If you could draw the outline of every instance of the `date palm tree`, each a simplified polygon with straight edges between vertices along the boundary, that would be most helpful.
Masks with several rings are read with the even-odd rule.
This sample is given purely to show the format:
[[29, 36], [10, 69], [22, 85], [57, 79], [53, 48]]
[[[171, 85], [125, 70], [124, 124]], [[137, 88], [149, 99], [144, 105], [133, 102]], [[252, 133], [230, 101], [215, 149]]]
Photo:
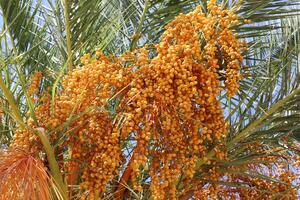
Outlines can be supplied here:
[[[80, 64], [80, 58], [86, 54], [98, 50], [108, 54], [119, 55], [143, 46], [158, 43], [168, 23], [181, 13], [187, 13], [199, 6], [207, 12], [207, 2], [203, 0], [57, 0], [0, 0], [1, 23], [0, 80], [0, 105], [1, 111], [0, 130], [0, 146], [2, 159], [12, 157], [9, 164], [0, 161], [0, 191], [4, 191], [2, 185], [10, 185], [4, 190], [11, 193], [15, 199], [22, 199], [25, 195], [20, 188], [22, 184], [16, 184], [17, 178], [7, 182], [7, 175], [9, 170], [17, 169], [16, 178], [23, 169], [32, 177], [32, 196], [26, 198], [76, 199], [83, 194], [79, 192], [78, 181], [72, 185], [66, 186], [66, 175], [62, 170], [63, 163], [68, 161], [68, 149], [63, 149], [61, 154], [56, 152], [61, 140], [49, 141], [50, 130], [33, 130], [42, 142], [40, 158], [30, 157], [26, 154], [18, 152], [16, 158], [25, 159], [16, 166], [17, 159], [8, 153], [17, 127], [27, 127], [27, 118], [35, 119], [35, 114], [38, 104], [30, 96], [28, 87], [32, 76], [38, 71], [43, 74], [43, 80], [38, 89], [38, 95], [50, 90], [52, 98], [61, 91], [62, 78]], [[299, 168], [293, 167], [298, 161], [289, 158], [299, 158], [300, 148], [300, 102], [300, 0], [223, 0], [218, 3], [225, 8], [233, 9], [243, 21], [232, 28], [238, 38], [247, 42], [247, 50], [244, 55], [244, 77], [240, 82], [240, 91], [231, 98], [222, 93], [219, 98], [224, 110], [224, 116], [229, 126], [226, 141], [228, 157], [225, 161], [216, 159], [214, 150], [207, 152], [206, 158], [197, 161], [197, 168], [193, 180], [208, 184], [212, 184], [226, 188], [234, 193], [234, 189], [251, 189], [268, 194], [274, 199], [286, 199], [290, 191], [273, 193], [269, 190], [261, 191], [246, 179], [253, 178], [269, 184], [283, 181], [261, 171], [256, 168], [238, 167], [250, 164], [264, 165], [268, 162], [262, 158], [270, 156], [278, 157], [289, 166], [294, 173], [299, 173]], [[107, 191], [101, 195], [103, 199], [152, 199], [148, 186], [150, 180], [148, 172], [144, 172], [143, 192], [134, 191], [130, 179], [123, 180], [128, 162], [124, 162], [115, 179], [108, 182]], [[228, 176], [243, 177], [238, 180], [227, 180], [203, 179], [203, 169], [209, 168], [208, 160], [216, 161], [218, 165]], [[180, 178], [178, 185], [178, 199], [193, 199], [197, 191], [192, 184], [189, 190], [183, 190], [181, 186], [185, 182]], [[128, 141], [121, 147], [129, 161], [132, 155], [132, 143]], [[45, 166], [43, 170], [33, 171], [27, 170], [29, 166], [41, 166]], [[298, 189], [299, 175], [292, 184], [286, 182], [282, 184], [291, 184], [293, 189]], [[264, 151], [258, 151], [254, 145], [263, 146]], [[114, 112], [116, 108], [112, 104], [108, 111]], [[68, 124], [63, 124], [65, 132], [69, 131]], [[42, 188], [38, 192], [34, 188], [38, 185]], [[248, 198], [237, 194], [236, 198]], [[65, 138], [65, 133], [61, 133], [61, 138]], [[120, 188], [122, 196], [117, 194]], [[48, 193], [45, 187], [50, 188]], [[222, 199], [221, 195], [215, 198]]]

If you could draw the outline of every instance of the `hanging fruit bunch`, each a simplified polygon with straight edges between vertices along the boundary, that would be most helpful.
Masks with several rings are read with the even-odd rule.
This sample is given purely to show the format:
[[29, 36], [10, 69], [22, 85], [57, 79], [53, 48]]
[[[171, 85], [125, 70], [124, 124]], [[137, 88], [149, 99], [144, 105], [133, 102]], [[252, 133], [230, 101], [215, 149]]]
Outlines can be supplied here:
[[[135, 73], [135, 77], [130, 84], [130, 88], [121, 102], [119, 109], [127, 117], [121, 130], [121, 137], [127, 138], [131, 133], [135, 135], [136, 143], [129, 167], [132, 168], [132, 177], [136, 188], [141, 190], [138, 180], [141, 170], [148, 166], [151, 179], [150, 190], [156, 199], [176, 198], [176, 184], [182, 174], [191, 179], [195, 172], [197, 160], [206, 156], [207, 151], [217, 146], [225, 136], [226, 127], [221, 106], [218, 97], [223, 89], [227, 89], [228, 95], [232, 96], [238, 89], [238, 82], [241, 78], [239, 71], [242, 60], [242, 50], [245, 46], [234, 35], [230, 28], [233, 24], [237, 23], [237, 16], [228, 10], [224, 10], [212, 3], [208, 5], [209, 13], [204, 15], [199, 7], [193, 12], [186, 14], [181, 14], [168, 24], [160, 42], [156, 46], [157, 55], [153, 58], [147, 60], [147, 54], [143, 51], [138, 54], [137, 60], [142, 59], [143, 63]], [[220, 71], [224, 70], [225, 87], [222, 86]]]
[[[241, 79], [240, 69], [246, 44], [239, 40], [230, 28], [239, 22], [238, 18], [232, 11], [223, 9], [213, 1], [209, 1], [207, 14], [199, 7], [187, 14], [181, 14], [166, 26], [160, 42], [152, 49], [145, 47], [117, 56], [107, 56], [98, 51], [93, 56], [86, 54], [81, 59], [82, 65], [67, 74], [63, 79], [62, 85], [53, 96], [47, 93], [37, 100], [36, 120], [29, 118], [27, 124], [31, 129], [18, 129], [11, 147], [25, 150], [37, 155], [42, 150], [40, 142], [32, 130], [39, 127], [47, 132], [52, 143], [58, 144], [55, 149], [55, 154], [62, 163], [59, 168], [65, 172], [68, 185], [80, 185], [82, 199], [97, 199], [105, 195], [106, 190], [115, 191], [117, 199], [121, 199], [125, 191], [124, 185], [132, 183], [134, 191], [143, 191], [147, 186], [142, 181], [144, 172], [149, 175], [150, 189], [153, 199], [176, 199], [183, 192], [189, 192], [188, 184], [198, 191], [195, 195], [202, 198], [203, 194], [216, 195], [216, 186], [205, 187], [205, 180], [194, 183], [193, 178], [197, 170], [216, 180], [224, 176], [216, 162], [207, 160], [207, 152], [214, 150], [218, 159], [226, 160], [225, 140], [227, 125], [225, 121], [222, 107], [218, 97], [225, 90], [230, 98], [240, 89], [238, 83]], [[197, 162], [200, 159], [207, 161], [211, 169], [197, 169]], [[41, 81], [41, 75], [37, 75], [32, 82], [30, 94], [34, 95], [37, 82]], [[184, 186], [178, 183], [183, 180]], [[231, 177], [236, 180], [241, 177]], [[128, 147], [132, 153], [127, 152]], [[217, 189], [222, 192], [224, 188]], [[246, 194], [247, 190], [241, 190]]]

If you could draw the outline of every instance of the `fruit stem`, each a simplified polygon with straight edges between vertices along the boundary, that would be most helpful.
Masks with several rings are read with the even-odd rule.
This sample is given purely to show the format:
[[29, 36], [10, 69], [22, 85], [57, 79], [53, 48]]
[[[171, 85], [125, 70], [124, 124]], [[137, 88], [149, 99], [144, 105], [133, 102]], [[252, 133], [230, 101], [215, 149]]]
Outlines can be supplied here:
[[125, 191], [125, 186], [127, 183], [131, 175], [132, 171], [131, 164], [133, 160], [134, 154], [134, 152], [130, 159], [122, 176], [120, 180], [115, 194], [116, 194], [116, 198], [114, 199], [119, 200], [121, 200]]

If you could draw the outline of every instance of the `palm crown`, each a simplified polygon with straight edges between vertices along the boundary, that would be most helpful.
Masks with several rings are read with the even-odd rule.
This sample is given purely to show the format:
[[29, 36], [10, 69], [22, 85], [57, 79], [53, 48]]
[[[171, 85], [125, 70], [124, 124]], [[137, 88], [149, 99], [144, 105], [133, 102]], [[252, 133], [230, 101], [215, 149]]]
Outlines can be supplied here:
[[[128, 84], [133, 88], [145, 87], [134, 83], [137, 78], [131, 72], [131, 59], [137, 59], [137, 65], [148, 65], [140, 58], [151, 59], [160, 54], [155, 45], [160, 44], [170, 22], [182, 13], [190, 13], [197, 8], [206, 13], [210, 12], [207, 1], [173, 0], [141, 0], [137, 1], [127, 0], [95, 1], [70, 0], [58, 1], [54, 0], [42, 1], [0, 0], [2, 17], [1, 48], [1, 65], [2, 75], [0, 81], [1, 93], [1, 129], [0, 140], [4, 154], [0, 154], [4, 158], [0, 162], [0, 183], [14, 185], [18, 188], [23, 184], [7, 181], [8, 169], [19, 159], [26, 159], [28, 155], [18, 151], [15, 155], [10, 149], [14, 142], [21, 143], [24, 138], [15, 139], [18, 132], [29, 135], [40, 144], [34, 146], [40, 154], [25, 161], [34, 166], [41, 165], [48, 169], [36, 172], [32, 177], [39, 176], [38, 182], [51, 191], [31, 189], [41, 198], [47, 199], [49, 197], [66, 199], [87, 198], [128, 199], [171, 198], [186, 199], [212, 195], [211, 198], [221, 198], [238, 195], [243, 199], [254, 198], [270, 199], [295, 198], [299, 180], [297, 164], [299, 164], [299, 98], [300, 90], [299, 86], [300, 36], [299, 1], [272, 0], [226, 1], [219, 1], [220, 8], [233, 10], [239, 18], [239, 22], [229, 26], [235, 38], [247, 43], [246, 51], [236, 51], [244, 55], [240, 70], [242, 77], [238, 78], [240, 90], [233, 96], [223, 91], [214, 96], [216, 109], [223, 109], [222, 117], [214, 116], [220, 121], [224, 119], [223, 128], [227, 128], [218, 151], [206, 142], [205, 152], [196, 158], [194, 170], [190, 179], [183, 172], [177, 179], [175, 197], [168, 193], [163, 196], [153, 195], [160, 190], [150, 184], [155, 181], [151, 173], [158, 174], [163, 172], [147, 170], [146, 164], [139, 173], [129, 168], [137, 140], [134, 134], [127, 135], [124, 140], [115, 142], [114, 134], [117, 126], [130, 131], [130, 125], [126, 124], [128, 117], [120, 116], [119, 108], [123, 108], [122, 113], [130, 113], [132, 108], [122, 106], [123, 101], [132, 101], [135, 95], [127, 97]], [[91, 77], [98, 74], [92, 67], [88, 67], [90, 62], [104, 65], [98, 79], [114, 86], [114, 91], [110, 88], [95, 90], [95, 95], [99, 98], [105, 98], [109, 104], [98, 103], [110, 114], [104, 116], [101, 110], [88, 119], [101, 128], [101, 134], [113, 133], [109, 135], [109, 145], [119, 147], [105, 149], [97, 153], [112, 152], [111, 157], [119, 156], [115, 159], [121, 163], [117, 171], [111, 172], [110, 179], [102, 182], [103, 186], [91, 195], [91, 186], [85, 180], [93, 171], [84, 171], [85, 166], [93, 164], [88, 160], [82, 160], [79, 165], [72, 161], [81, 158], [74, 156], [78, 143], [68, 145], [72, 138], [71, 132], [76, 132], [81, 124], [73, 124], [92, 109], [92, 105], [84, 106], [84, 101], [80, 101], [83, 88], [77, 95], [73, 106], [65, 112], [56, 107], [57, 102], [67, 102], [72, 96], [73, 88], [85, 83], [84, 74]], [[218, 67], [218, 80], [226, 84], [228, 66], [221, 52]], [[66, 120], [57, 122], [43, 113], [43, 109], [55, 115], [65, 116]], [[16, 198], [22, 198], [24, 193], [6, 189], [4, 193]], [[95, 166], [103, 173], [110, 173], [102, 169], [104, 160], [99, 158], [100, 165]], [[147, 154], [148, 163], [154, 163], [155, 158]], [[226, 151], [226, 160], [221, 156], [219, 151]], [[45, 123], [51, 123], [53, 129], [47, 129]], [[123, 69], [118, 68], [115, 63], [122, 63]], [[86, 102], [93, 102], [90, 98], [82, 97]], [[74, 79], [78, 80], [78, 85], [71, 85]], [[87, 108], [76, 112], [77, 106]], [[102, 138], [99, 145], [106, 144], [106, 140]], [[73, 163], [66, 171], [66, 163]], [[97, 136], [93, 135], [89, 140], [96, 140]], [[137, 58], [127, 52], [135, 52]], [[99, 87], [96, 82], [90, 86]], [[22, 168], [30, 165], [22, 163]], [[107, 78], [104, 73], [112, 74]], [[119, 158], [120, 151], [124, 159]], [[92, 58], [85, 53], [92, 53]], [[121, 77], [119, 71], [124, 70]], [[139, 127], [148, 125], [141, 123]], [[0, 192], [5, 190], [0, 186]], [[213, 189], [218, 191], [213, 195]], [[70, 90], [64, 92], [65, 87]], [[110, 121], [114, 121], [110, 128]], [[89, 151], [85, 155], [94, 153]]]

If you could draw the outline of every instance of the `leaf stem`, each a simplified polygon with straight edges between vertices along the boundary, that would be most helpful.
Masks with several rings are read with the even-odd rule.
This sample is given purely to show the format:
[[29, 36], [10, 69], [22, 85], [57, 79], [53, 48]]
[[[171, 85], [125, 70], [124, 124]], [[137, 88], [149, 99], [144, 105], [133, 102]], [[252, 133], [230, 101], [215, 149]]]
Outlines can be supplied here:
[[250, 132], [253, 130], [260, 124], [265, 120], [271, 115], [273, 114], [286, 103], [292, 99], [295, 95], [300, 93], [300, 88], [299, 88], [295, 90], [294, 91], [284, 98], [280, 100], [265, 112], [265, 114], [261, 117], [253, 122], [249, 125], [237, 135], [229, 142], [227, 144], [228, 148], [229, 147], [240, 141], [247, 136], [248, 136], [249, 132]]
[[145, 20], [147, 11], [148, 11], [149, 5], [149, 0], [145, 0], [144, 8], [143, 11], [139, 25], [135, 33], [135, 36], [131, 44], [130, 50], [132, 51], [133, 50], [136, 48], [138, 40], [139, 40], [141, 32], [142, 32], [143, 24]]
[[55, 158], [54, 150], [53, 149], [47, 137], [44, 133], [43, 131], [37, 131], [36, 129], [36, 133], [40, 139], [42, 143], [46, 153], [48, 162], [49, 162], [49, 166], [53, 177], [64, 200], [67, 200], [68, 198], [67, 192], [67, 188], [63, 181], [63, 178], [59, 168], [59, 166]]
[[0, 80], [0, 87], [2, 90], [4, 95], [9, 103], [12, 110], [12, 114], [14, 118], [19, 124], [22, 128], [25, 128], [25, 124], [24, 124], [22, 116], [19, 110], [19, 109], [16, 104], [13, 96], [10, 91], [6, 86], [2, 78], [2, 74], [0, 74], [1, 75]]
[[65, 6], [64, 13], [65, 18], [66, 32], [66, 41], [67, 49], [67, 53], [68, 59], [67, 57], [68, 69], [70, 71], [72, 71], [73, 67], [73, 59], [71, 43], [71, 37], [70, 26], [69, 17], [69, 2], [68, 0], [64, 0], [64, 8]]

